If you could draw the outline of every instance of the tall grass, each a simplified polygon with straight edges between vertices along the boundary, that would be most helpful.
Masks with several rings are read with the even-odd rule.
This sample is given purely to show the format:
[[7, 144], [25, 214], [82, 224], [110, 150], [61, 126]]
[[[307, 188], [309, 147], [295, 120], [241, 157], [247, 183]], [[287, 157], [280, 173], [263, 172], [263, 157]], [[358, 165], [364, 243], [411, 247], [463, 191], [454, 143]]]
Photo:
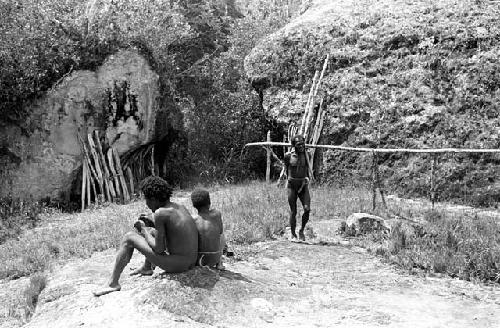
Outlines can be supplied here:
[[428, 212], [426, 216], [427, 222], [419, 232], [406, 229], [400, 224], [394, 227], [386, 242], [377, 248], [377, 253], [385, 256], [397, 264], [410, 270], [417, 268], [427, 272], [440, 273], [466, 280], [474, 280], [500, 282], [500, 225], [498, 221], [492, 218], [481, 218], [465, 212], [459, 216], [436, 212]]
[[82, 213], [59, 215], [58, 220], [46, 224], [41, 227], [26, 231], [17, 238], [8, 240], [0, 246], [0, 278], [16, 278], [43, 271], [54, 261], [68, 259], [74, 257], [88, 257], [94, 252], [116, 247], [124, 234], [131, 229], [133, 223], [139, 214], [146, 211], [145, 205], [141, 201], [127, 205], [120, 206], [112, 204], [106, 207], [94, 210], [89, 210]]
[[[500, 225], [492, 218], [479, 218], [472, 212], [429, 211], [422, 206], [414, 205], [407, 207], [393, 200], [388, 205], [396, 214], [425, 222], [419, 232], [412, 231], [396, 226], [389, 235], [373, 234], [354, 241], [363, 244], [366, 240], [365, 246], [406, 268], [422, 268], [428, 271], [441, 272], [465, 279], [475, 279], [500, 281]], [[142, 200], [128, 205], [114, 205], [77, 214], [61, 215], [49, 224], [44, 224], [0, 245], [0, 278], [14, 278], [28, 275], [45, 270], [51, 263], [76, 257], [88, 257], [94, 252], [116, 247], [124, 234], [128, 231], [139, 214], [148, 210]], [[222, 212], [226, 237], [230, 243], [245, 244], [267, 240], [283, 233], [288, 223], [289, 211], [286, 188], [260, 182], [211, 188], [212, 206]], [[311, 221], [345, 219], [353, 212], [367, 212], [384, 216], [383, 210], [371, 211], [371, 193], [363, 188], [324, 186], [312, 186]], [[189, 200], [184, 201], [190, 211], [196, 213]], [[300, 201], [298, 207], [301, 215]]]
[[40, 222], [40, 215], [46, 208], [41, 202], [37, 202], [31, 199], [14, 199], [10, 197], [0, 197], [0, 244], [11, 238], [18, 236], [23, 230], [35, 227]]

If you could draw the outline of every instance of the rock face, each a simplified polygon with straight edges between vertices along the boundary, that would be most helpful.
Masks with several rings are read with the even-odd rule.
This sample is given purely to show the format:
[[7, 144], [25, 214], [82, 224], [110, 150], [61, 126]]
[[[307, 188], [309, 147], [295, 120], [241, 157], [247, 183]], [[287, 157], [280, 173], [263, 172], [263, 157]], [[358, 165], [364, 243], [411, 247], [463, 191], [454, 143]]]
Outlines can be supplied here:
[[73, 72], [50, 90], [44, 98], [31, 105], [31, 116], [26, 119], [30, 121], [31, 131], [27, 132], [16, 126], [0, 126], [0, 174], [2, 182], [0, 189], [0, 196], [11, 195], [15, 197], [24, 197], [31, 196], [36, 199], [44, 197], [61, 200], [67, 199], [72, 184], [81, 166], [82, 155], [78, 135], [83, 137], [95, 130], [99, 131], [104, 143], [113, 146], [120, 154], [151, 141], [154, 136], [155, 121], [158, 110], [158, 76], [151, 68], [145, 59], [135, 51], [123, 50], [109, 57], [96, 72], [86, 71]]
[[[298, 121], [305, 107], [315, 70], [320, 70], [327, 55], [330, 59], [316, 102], [317, 108], [322, 98], [327, 115], [320, 143], [364, 147], [397, 148], [445, 148], [449, 147], [500, 148], [500, 121], [497, 105], [500, 100], [500, 68], [492, 63], [498, 62], [499, 44], [495, 41], [500, 35], [500, 23], [496, 18], [500, 13], [500, 7], [489, 2], [445, 0], [440, 2], [387, 0], [376, 1], [362, 0], [313, 0], [308, 2], [304, 12], [280, 30], [260, 41], [245, 60], [245, 70], [252, 83], [262, 87], [264, 109], [283, 122]], [[487, 181], [487, 176], [498, 176], [498, 172], [491, 169], [491, 160], [477, 160], [445, 158], [435, 172], [442, 180], [438, 182], [441, 197], [463, 196], [464, 191], [460, 190], [464, 180], [473, 189], [492, 185], [496, 181]], [[380, 171], [390, 185], [409, 192], [408, 196], [427, 196], [430, 165], [424, 158], [415, 156], [404, 157], [383, 158]], [[341, 169], [352, 178], [364, 175], [370, 166], [371, 156], [344, 152], [324, 151], [321, 175], [337, 182], [347, 180]], [[496, 197], [500, 196], [500, 189], [496, 189]], [[453, 174], [463, 172], [460, 177]]]

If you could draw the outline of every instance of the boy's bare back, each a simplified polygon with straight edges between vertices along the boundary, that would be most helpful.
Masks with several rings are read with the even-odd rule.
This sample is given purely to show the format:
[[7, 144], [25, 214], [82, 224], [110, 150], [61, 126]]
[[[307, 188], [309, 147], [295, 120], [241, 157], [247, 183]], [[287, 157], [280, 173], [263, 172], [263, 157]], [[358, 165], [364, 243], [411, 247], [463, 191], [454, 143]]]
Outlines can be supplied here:
[[217, 210], [211, 210], [204, 212], [199, 212], [199, 215], [195, 217], [195, 221], [198, 231], [198, 242], [199, 250], [202, 250], [204, 252], [218, 252], [220, 249], [220, 238], [223, 231], [223, 226], [221, 217], [221, 213]]

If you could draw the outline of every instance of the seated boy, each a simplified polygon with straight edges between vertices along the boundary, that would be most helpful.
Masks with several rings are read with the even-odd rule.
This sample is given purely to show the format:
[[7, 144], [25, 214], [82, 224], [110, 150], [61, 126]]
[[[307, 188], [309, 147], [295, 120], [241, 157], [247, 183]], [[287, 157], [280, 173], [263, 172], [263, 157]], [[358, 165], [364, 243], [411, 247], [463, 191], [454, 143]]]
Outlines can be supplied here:
[[211, 205], [209, 193], [206, 189], [195, 189], [191, 195], [192, 205], [197, 209], [198, 213], [194, 218], [198, 231], [198, 255], [197, 264], [200, 266], [206, 266], [215, 267], [218, 269], [224, 269], [222, 262], [222, 255], [224, 247], [226, 243], [223, 233], [223, 225], [220, 212], [210, 208]]

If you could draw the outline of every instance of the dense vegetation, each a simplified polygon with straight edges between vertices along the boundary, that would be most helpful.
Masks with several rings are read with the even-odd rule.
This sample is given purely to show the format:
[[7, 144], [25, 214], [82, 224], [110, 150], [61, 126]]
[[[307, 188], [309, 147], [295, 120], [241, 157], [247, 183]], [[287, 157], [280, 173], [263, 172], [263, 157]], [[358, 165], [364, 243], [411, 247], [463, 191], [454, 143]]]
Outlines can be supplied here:
[[[319, 70], [326, 55], [330, 55], [329, 70], [324, 80], [324, 97], [328, 113], [328, 126], [322, 140], [322, 144], [341, 144], [353, 146], [396, 148], [454, 147], [465, 148], [500, 148], [500, 142], [500, 68], [498, 62], [500, 31], [498, 3], [489, 1], [402, 1], [394, 0], [372, 1], [332, 1], [316, 0], [309, 11], [291, 24], [260, 43], [248, 58], [246, 68], [251, 77], [266, 78], [270, 85], [282, 91], [291, 88], [307, 91], [315, 69]], [[493, 205], [500, 199], [500, 186], [498, 178], [500, 160], [497, 155], [443, 155], [438, 158], [436, 177], [437, 192], [440, 199], [459, 199], [482, 205]], [[430, 165], [431, 159], [427, 157], [388, 154], [379, 158], [382, 174], [388, 186], [409, 196], [429, 196]], [[370, 175], [371, 155], [343, 152], [326, 152], [325, 157], [324, 176], [326, 180], [342, 181]]]
[[[70, 72], [82, 69], [94, 70], [111, 54], [119, 49], [132, 48], [139, 50], [148, 60], [160, 77], [161, 111], [166, 123], [172, 113], [187, 109], [186, 127], [167, 137], [178, 138], [168, 165], [173, 169], [163, 174], [173, 181], [210, 172], [213, 179], [225, 178], [231, 180], [248, 177], [263, 169], [262, 165], [256, 164], [254, 152], [250, 157], [241, 158], [239, 153], [244, 143], [262, 139], [268, 129], [278, 130], [262, 111], [258, 98], [247, 81], [242, 69], [244, 58], [260, 38], [285, 24], [293, 14], [298, 0], [286, 3], [261, 1], [186, 0], [166, 1], [113, 1], [109, 0], [69, 1], [40, 0], [34, 1], [2, 1], [0, 7], [3, 16], [0, 29], [0, 124], [17, 124], [28, 135], [37, 128], [38, 122], [27, 119], [29, 102], [40, 96]], [[158, 141], [162, 139], [169, 126], [159, 126]], [[180, 165], [179, 157], [191, 165]], [[240, 169], [230, 169], [236, 165]]]

